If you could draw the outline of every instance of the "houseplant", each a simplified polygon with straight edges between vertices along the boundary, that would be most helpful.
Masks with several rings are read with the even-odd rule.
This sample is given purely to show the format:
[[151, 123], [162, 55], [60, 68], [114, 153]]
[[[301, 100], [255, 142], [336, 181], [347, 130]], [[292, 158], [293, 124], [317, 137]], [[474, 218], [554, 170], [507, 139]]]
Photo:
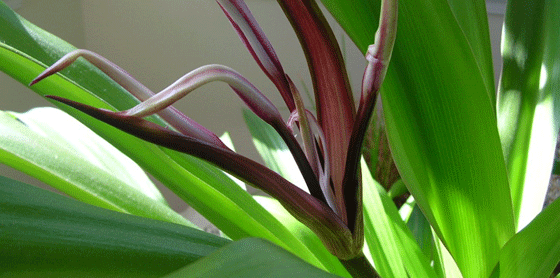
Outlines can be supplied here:
[[[494, 96], [484, 2], [436, 1], [422, 3], [400, 2], [398, 35], [392, 60], [382, 92], [388, 142], [402, 178], [418, 205], [408, 220], [409, 225], [425, 228], [413, 235], [400, 218], [386, 191], [377, 188], [364, 167], [364, 228], [366, 241], [379, 274], [384, 277], [420, 276], [456, 276], [443, 246], [447, 248], [465, 277], [497, 275], [526, 277], [548, 275], [558, 260], [554, 244], [558, 241], [557, 202], [550, 207], [521, 232], [516, 234], [537, 213], [525, 213], [541, 205], [536, 201], [526, 203], [524, 193], [525, 185], [533, 182], [533, 169], [542, 170], [538, 177], [548, 176], [551, 169], [529, 163], [536, 150], [533, 133], [542, 133], [532, 121], [548, 123], [547, 145], [553, 145], [558, 131], [553, 96], [558, 93], [558, 29], [554, 20], [559, 4], [546, 1], [527, 6], [514, 2], [508, 4], [505, 43], [505, 67], [498, 102]], [[144, 143], [61, 105], [102, 135], [209, 218], [233, 240], [249, 236], [264, 237], [319, 267], [340, 275], [348, 275], [338, 260], [329, 255], [310, 231], [301, 239], [273, 217], [217, 170], [199, 161], [175, 152]], [[2, 20], [10, 27], [2, 31], [2, 70], [26, 84], [45, 68], [38, 61], [49, 66], [73, 48], [20, 19], [4, 7]], [[89, 70], [86, 76], [78, 70], [63, 77], [49, 77], [33, 87], [41, 93], [61, 96], [93, 106], [126, 110], [135, 105], [133, 98], [85, 62], [79, 62], [78, 68]], [[377, 28], [379, 3], [363, 2], [323, 1], [364, 54]], [[305, 17], [293, 5], [315, 7], [311, 1], [280, 1], [304, 42], [307, 30], [299, 20]], [[325, 71], [325, 76], [344, 76], [343, 67], [334, 72]], [[307, 45], [310, 59], [322, 52]], [[526, 250], [528, 245], [541, 253], [520, 253], [515, 250]], [[427, 245], [417, 246], [414, 236], [427, 240]], [[522, 270], [514, 269], [518, 260], [526, 262]], [[320, 67], [314, 66], [312, 73], [321, 79]], [[335, 54], [328, 63], [341, 63]], [[538, 239], [546, 239], [542, 246], [534, 246]], [[311, 8], [311, 13], [319, 18], [317, 8]], [[325, 96], [317, 84], [318, 97]], [[199, 177], [189, 179], [192, 171]], [[223, 211], [215, 211], [217, 202]], [[330, 41], [329, 50], [337, 47]], [[96, 93], [104, 102], [91, 96]], [[544, 153], [553, 153], [550, 146]], [[320, 20], [318, 27], [326, 28]], [[24, 258], [29, 254], [21, 251]], [[434, 234], [426, 223], [430, 223]]]

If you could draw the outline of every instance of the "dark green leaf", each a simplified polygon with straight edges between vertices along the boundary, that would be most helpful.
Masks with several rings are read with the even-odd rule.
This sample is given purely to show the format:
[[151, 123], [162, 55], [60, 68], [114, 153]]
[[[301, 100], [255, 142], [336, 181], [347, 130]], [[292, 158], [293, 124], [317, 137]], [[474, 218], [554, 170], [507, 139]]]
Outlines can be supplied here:
[[266, 277], [284, 277], [288, 278], [297, 277], [339, 277], [312, 266], [285, 250], [265, 240], [254, 238], [249, 238], [234, 242], [220, 249], [212, 254], [169, 275], [165, 278], [194, 277], [241, 277], [248, 278], [253, 277], [257, 278]]
[[115, 212], [82, 203], [60, 195], [6, 178], [0, 176], [0, 276], [11, 277], [78, 277], [82, 276], [95, 277], [157, 277], [166, 274], [209, 254], [228, 243], [228, 240], [188, 227]]

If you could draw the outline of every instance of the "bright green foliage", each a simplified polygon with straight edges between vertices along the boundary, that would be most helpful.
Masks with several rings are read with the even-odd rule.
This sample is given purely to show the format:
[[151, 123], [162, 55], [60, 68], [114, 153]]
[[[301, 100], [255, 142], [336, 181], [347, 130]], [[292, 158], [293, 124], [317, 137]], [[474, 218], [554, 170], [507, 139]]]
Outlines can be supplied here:
[[560, 260], [560, 202], [553, 202], [529, 224], [517, 234], [506, 244], [501, 252], [499, 269], [500, 277], [508, 278], [519, 277], [548, 277]]
[[0, 112], [0, 162], [27, 173], [81, 201], [117, 211], [155, 219], [193, 226], [181, 216], [169, 208], [163, 197], [145, 174], [136, 164], [94, 133], [73, 118], [57, 109], [51, 108], [38, 108], [23, 114]]
[[303, 189], [308, 191], [303, 178], [299, 172], [292, 170], [297, 168], [297, 165], [293, 157], [285, 143], [279, 135], [274, 130], [274, 129], [248, 110], [243, 110], [243, 116], [253, 138], [253, 142], [257, 150], [264, 161], [266, 166], [281, 175], [289, 181]]
[[369, 250], [379, 272], [382, 277], [404, 277], [407, 273], [414, 277], [437, 277], [435, 272], [430, 266], [429, 257], [425, 256], [415, 240], [412, 234], [399, 214], [396, 207], [383, 188], [376, 182], [372, 178], [364, 163], [362, 163], [363, 176], [364, 212], [364, 220], [366, 240]]
[[[498, 259], [500, 249], [513, 234], [514, 226], [508, 183], [497, 128], [495, 113], [477, 60], [469, 43], [469, 37], [465, 36], [454, 12], [472, 12], [467, 9], [451, 9], [447, 1], [401, 1], [397, 39], [387, 78], [382, 88], [382, 94], [388, 137], [396, 164], [403, 180], [430, 222], [457, 262], [464, 275], [468, 277], [483, 277], [489, 275]], [[340, 7], [353, 5], [336, 2], [336, 8], [345, 11]], [[368, 26], [364, 25], [355, 28], [374, 30], [376, 26]], [[472, 5], [473, 10], [481, 5]]]
[[[515, 127], [500, 125], [500, 141], [498, 140], [489, 43], [484, 1], [405, 1], [400, 1], [399, 22], [397, 40], [388, 75], [382, 89], [383, 101], [390, 145], [401, 176], [430, 222], [457, 262], [465, 277], [487, 277], [493, 269], [501, 248], [513, 234], [515, 225], [523, 210], [520, 206], [524, 182], [537, 187], [528, 191], [539, 196], [541, 201], [529, 200], [528, 210], [534, 210], [524, 223], [528, 223], [540, 210], [550, 170], [548, 166], [558, 131], [558, 111], [554, 97], [560, 90], [558, 86], [559, 44], [558, 11], [559, 3], [552, 1], [509, 1], [506, 28], [512, 34], [506, 34], [505, 53], [513, 51], [516, 59], [535, 60], [534, 70], [537, 77], [529, 71], [521, 72], [505, 63], [504, 75], [510, 70], [517, 75], [503, 76], [522, 86], [533, 86], [533, 91], [538, 92], [540, 101], [526, 102], [522, 107], [528, 111], [525, 130], [515, 135], [526, 140], [517, 147], [508, 147], [505, 132], [515, 132]], [[322, 0], [360, 49], [365, 50], [368, 44], [373, 43], [372, 30], [376, 30], [376, 19], [369, 19], [378, 11], [377, 1], [344, 1]], [[516, 157], [508, 159], [509, 174], [504, 168], [499, 145], [518, 153]], [[536, 45], [533, 52], [524, 47], [508, 47], [507, 41], [517, 37], [518, 45]], [[518, 122], [518, 115], [511, 115], [512, 109], [504, 109], [504, 122]], [[514, 206], [511, 207], [507, 174], [510, 180]], [[535, 170], [525, 180], [525, 167]], [[546, 67], [546, 77], [539, 73], [542, 65]], [[548, 59], [540, 58], [545, 48]], [[530, 150], [528, 138], [534, 141]], [[528, 92], [527, 98], [536, 98]]]

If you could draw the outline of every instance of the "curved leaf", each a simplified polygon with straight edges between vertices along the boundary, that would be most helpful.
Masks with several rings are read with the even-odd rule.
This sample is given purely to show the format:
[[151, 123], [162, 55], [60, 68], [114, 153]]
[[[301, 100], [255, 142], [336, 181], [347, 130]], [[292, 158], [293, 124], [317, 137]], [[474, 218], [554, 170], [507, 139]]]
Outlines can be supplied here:
[[244, 277], [248, 278], [253, 277], [257, 278], [264, 277], [337, 277], [306, 263], [302, 260], [281, 248], [265, 240], [253, 238], [249, 238], [231, 243], [208, 256], [169, 275], [165, 278], [194, 277]]
[[500, 277], [506, 277], [511, 278], [520, 277], [549, 277], [555, 267], [560, 261], [560, 201], [556, 200], [550, 205], [522, 230], [511, 238], [501, 251], [499, 268]]
[[308, 191], [306, 184], [300, 172], [292, 170], [297, 168], [297, 165], [293, 157], [285, 143], [279, 135], [275, 132], [273, 128], [260, 119], [255, 115], [246, 110], [243, 110], [243, 116], [252, 136], [255, 147], [263, 159], [266, 166], [270, 169], [276, 172], [295, 185], [304, 191]]
[[301, 241], [312, 250], [325, 267], [328, 270], [332, 273], [345, 277], [351, 277], [348, 272], [336, 257], [331, 254], [325, 247], [319, 238], [306, 226], [293, 217], [278, 201], [270, 197], [258, 196], [254, 196], [255, 200], [260, 204], [278, 219]]
[[495, 92], [493, 68], [493, 64], [488, 23], [486, 7], [486, 1], [480, 0], [473, 1], [453, 0], [448, 0], [451, 9], [472, 50], [476, 60], [490, 99], [495, 105], [496, 96]]
[[502, 52], [504, 62], [498, 97], [498, 107], [499, 129], [508, 170], [515, 215], [518, 230], [522, 228], [540, 212], [545, 198], [553, 162], [560, 121], [560, 106], [557, 101], [560, 96], [560, 24], [558, 20], [560, 16], [560, 1], [541, 0], [529, 2], [509, 1], [506, 12]]
[[[252, 135], [255, 146], [267, 166], [272, 170], [276, 172], [289, 181], [298, 181], [297, 185], [302, 189], [306, 188], [303, 178], [299, 172], [292, 170], [298, 168], [294, 160], [286, 145], [280, 136], [270, 126], [253, 114], [246, 110], [243, 110], [243, 115], [246, 123]], [[307, 246], [330, 272], [346, 277], [349, 275], [338, 259], [328, 252], [317, 236], [306, 226], [297, 220], [287, 211], [283, 208], [279, 202], [271, 198], [259, 196], [254, 196], [255, 200], [261, 204], [264, 208], [278, 219], [300, 240]]]
[[230, 241], [189, 227], [119, 213], [88, 205], [57, 194], [6, 178], [0, 176], [0, 276], [17, 277], [78, 277], [82, 276], [95, 277], [159, 277], [208, 255]]
[[90, 130], [68, 115], [54, 108], [38, 108], [23, 114], [0, 112], [0, 162], [22, 171], [62, 191], [79, 200], [105, 208], [159, 220], [167, 221], [194, 227], [195, 226], [168, 207], [162, 196], [146, 175], [136, 164]]
[[392, 200], [381, 186], [373, 178], [362, 158], [362, 170], [364, 202], [364, 223], [366, 242], [376, 268], [379, 273], [383, 277], [418, 277], [437, 277], [435, 271], [431, 268], [429, 260], [423, 253], [415, 239], [403, 220]]

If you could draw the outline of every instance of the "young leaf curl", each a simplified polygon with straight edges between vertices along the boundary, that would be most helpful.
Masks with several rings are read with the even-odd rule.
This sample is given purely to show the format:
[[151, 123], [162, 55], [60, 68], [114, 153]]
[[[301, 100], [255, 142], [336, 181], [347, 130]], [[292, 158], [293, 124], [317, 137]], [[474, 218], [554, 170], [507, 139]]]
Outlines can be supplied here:
[[[134, 78], [127, 72], [107, 59], [93, 52], [83, 49], [79, 49], [68, 53], [61, 58], [54, 64], [49, 67], [38, 76], [30, 82], [29, 86], [33, 85], [45, 78], [62, 70], [69, 66], [80, 57], [84, 58], [102, 71], [113, 80], [134, 96], [140, 101], [144, 101], [153, 96], [154, 93]], [[184, 134], [227, 149], [229, 148], [213, 133], [204, 127], [188, 117], [174, 107], [169, 107], [157, 113], [161, 117], [175, 129]]]
[[241, 0], [217, 0], [218, 3], [241, 39], [257, 63], [263, 71], [275, 85], [281, 94], [289, 110], [293, 111], [295, 108], [294, 100], [291, 94], [291, 90], [286, 75], [272, 46], [245, 3]]

